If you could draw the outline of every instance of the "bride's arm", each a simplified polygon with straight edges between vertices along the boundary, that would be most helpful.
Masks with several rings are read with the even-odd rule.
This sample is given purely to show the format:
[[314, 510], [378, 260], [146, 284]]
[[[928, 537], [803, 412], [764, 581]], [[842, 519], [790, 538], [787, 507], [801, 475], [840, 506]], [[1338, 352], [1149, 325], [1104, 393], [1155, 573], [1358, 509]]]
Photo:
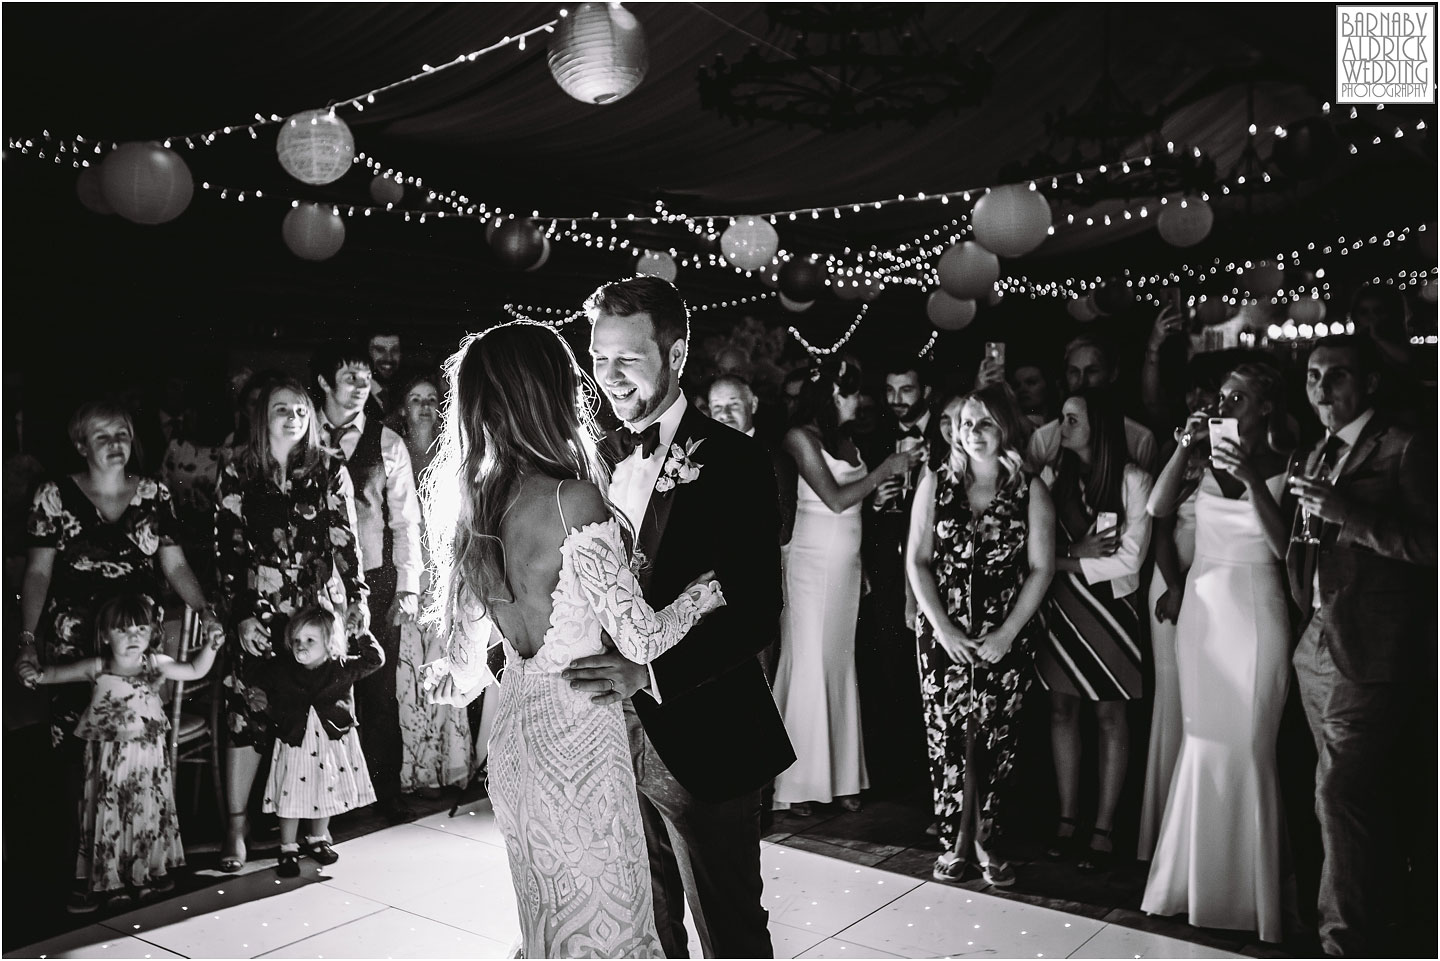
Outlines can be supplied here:
[[646, 600], [638, 578], [630, 568], [618, 524], [611, 521], [603, 501], [593, 486], [567, 485], [563, 495], [570, 529], [579, 531], [572, 544], [573, 572], [588, 604], [622, 656], [635, 663], [646, 664], [676, 645], [707, 613], [725, 605], [718, 581], [711, 580], [688, 587], [667, 607], [657, 612]]
[[502, 639], [488, 613], [476, 616], [470, 611], [461, 611], [451, 629], [451, 636], [444, 656], [421, 667], [421, 682], [432, 704], [466, 705], [496, 680], [487, 663], [488, 649]]

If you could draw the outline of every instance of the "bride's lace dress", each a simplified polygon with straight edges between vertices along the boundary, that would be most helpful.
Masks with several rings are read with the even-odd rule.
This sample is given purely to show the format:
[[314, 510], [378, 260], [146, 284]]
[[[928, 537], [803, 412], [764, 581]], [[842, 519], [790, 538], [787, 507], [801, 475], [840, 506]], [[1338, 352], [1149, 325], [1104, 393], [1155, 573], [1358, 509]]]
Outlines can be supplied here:
[[663, 957], [654, 925], [648, 860], [622, 707], [619, 702], [597, 707], [588, 692], [576, 692], [559, 674], [575, 658], [601, 653], [603, 629], [627, 659], [645, 664], [673, 646], [707, 613], [725, 603], [716, 582], [694, 586], [661, 612], [652, 611], [628, 562], [618, 523], [613, 518], [569, 532], [563, 544], [559, 582], [552, 596], [553, 609], [543, 644], [532, 658], [521, 658], [487, 616], [458, 626], [446, 657], [430, 666], [431, 683], [448, 672], [465, 701], [495, 679], [485, 666], [487, 647], [504, 642], [507, 662], [499, 689], [499, 709], [490, 741], [489, 792], [506, 844], [517, 899], [525, 957]]

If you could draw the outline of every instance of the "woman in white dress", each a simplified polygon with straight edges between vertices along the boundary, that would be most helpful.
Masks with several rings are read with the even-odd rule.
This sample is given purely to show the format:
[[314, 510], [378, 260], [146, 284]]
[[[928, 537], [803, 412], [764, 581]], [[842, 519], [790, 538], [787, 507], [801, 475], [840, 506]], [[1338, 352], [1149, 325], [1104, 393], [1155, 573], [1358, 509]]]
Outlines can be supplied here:
[[1181, 445], [1160, 475], [1152, 505], [1158, 515], [1175, 510], [1191, 460], [1208, 462], [1196, 500], [1196, 549], [1177, 623], [1176, 648], [1184, 735], [1141, 908], [1151, 914], [1188, 913], [1191, 925], [1257, 931], [1262, 941], [1281, 941], [1281, 820], [1275, 756], [1276, 737], [1289, 682], [1289, 630], [1283, 561], [1288, 545], [1288, 528], [1279, 506], [1288, 453], [1276, 448], [1276, 428], [1283, 424], [1283, 384], [1279, 372], [1265, 364], [1238, 365], [1221, 387], [1219, 413], [1237, 419], [1241, 444], [1221, 440], [1212, 452], [1204, 414], [1192, 417]]
[[424, 668], [426, 686], [437, 703], [465, 703], [494, 679], [485, 664], [489, 647], [504, 644], [506, 663], [489, 753], [489, 792], [506, 846], [518, 905], [524, 957], [663, 957], [654, 922], [649, 862], [620, 698], [577, 691], [560, 675], [573, 659], [601, 653], [606, 633], [626, 659], [646, 663], [676, 644], [705, 614], [724, 604], [717, 582], [704, 574], [661, 613], [647, 606], [634, 573], [631, 531], [602, 495], [609, 481], [597, 452], [590, 404], [595, 397], [568, 346], [551, 327], [512, 322], [467, 339], [446, 365], [449, 392], [441, 443], [424, 486], [428, 532], [436, 574], [435, 604], [430, 613], [450, 640], [444, 657]]
[[861, 584], [861, 504], [884, 481], [922, 462], [925, 448], [890, 455], [873, 472], [867, 469], [855, 444], [843, 428], [858, 412], [861, 377], [858, 366], [842, 360], [823, 362], [804, 381], [783, 447], [797, 465], [799, 475], [795, 524], [791, 540], [783, 551], [784, 585], [781, 644], [773, 692], [798, 759], [775, 780], [774, 808], [808, 817], [811, 802], [829, 802], [837, 798], [848, 811], [860, 809], [859, 792], [869, 786], [863, 751], [854, 648]]

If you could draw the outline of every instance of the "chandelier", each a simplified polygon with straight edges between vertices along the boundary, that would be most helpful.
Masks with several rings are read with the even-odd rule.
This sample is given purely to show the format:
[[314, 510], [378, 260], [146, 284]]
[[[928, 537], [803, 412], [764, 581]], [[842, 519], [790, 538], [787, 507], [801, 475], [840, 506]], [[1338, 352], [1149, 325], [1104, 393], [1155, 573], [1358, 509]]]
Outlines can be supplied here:
[[734, 64], [718, 53], [714, 65], [700, 68], [698, 82], [702, 106], [737, 124], [763, 121], [839, 132], [901, 121], [919, 127], [940, 113], [978, 105], [991, 88], [994, 69], [978, 50], [966, 58], [952, 39], [937, 47], [922, 28], [923, 3], [839, 4], [770, 4], [765, 8], [771, 26], [763, 43], [756, 43]]

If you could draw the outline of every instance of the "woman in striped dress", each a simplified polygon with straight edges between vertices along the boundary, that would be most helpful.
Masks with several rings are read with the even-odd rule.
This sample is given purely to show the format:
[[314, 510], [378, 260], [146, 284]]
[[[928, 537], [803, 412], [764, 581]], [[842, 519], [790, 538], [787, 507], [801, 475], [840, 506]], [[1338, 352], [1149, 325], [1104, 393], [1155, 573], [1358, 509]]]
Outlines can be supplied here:
[[1098, 792], [1092, 836], [1079, 865], [1082, 871], [1101, 871], [1110, 861], [1114, 815], [1126, 774], [1129, 735], [1127, 703], [1142, 696], [1141, 625], [1137, 589], [1150, 535], [1150, 519], [1145, 510], [1153, 480], [1128, 458], [1122, 411], [1107, 391], [1093, 390], [1065, 401], [1060, 419], [1061, 449], [1056, 466], [1046, 470], [1056, 508], [1056, 568], [1047, 615], [1048, 637], [1035, 660], [1040, 681], [1050, 693], [1052, 749], [1059, 797], [1059, 824], [1046, 856], [1059, 859], [1072, 844], [1078, 824], [1081, 756], [1080, 715], [1082, 702], [1094, 703], [1098, 730]]

